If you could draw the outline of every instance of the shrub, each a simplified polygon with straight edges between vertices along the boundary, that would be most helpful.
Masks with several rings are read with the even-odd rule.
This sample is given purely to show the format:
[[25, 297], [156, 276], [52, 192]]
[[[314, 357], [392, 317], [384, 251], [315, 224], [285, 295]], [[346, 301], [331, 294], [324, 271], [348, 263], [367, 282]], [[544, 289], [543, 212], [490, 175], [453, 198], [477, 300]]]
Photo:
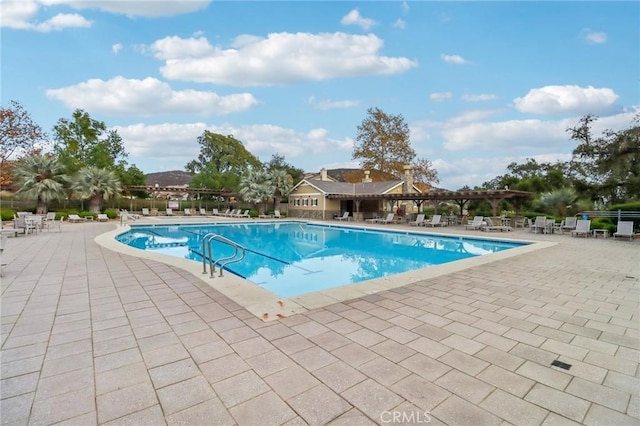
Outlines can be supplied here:
[[590, 229], [605, 229], [612, 233], [616, 231], [617, 226], [617, 222], [615, 222], [609, 218], [595, 218], [591, 220], [591, 224]]
[[0, 211], [0, 219], [3, 221], [10, 221], [14, 219], [15, 211], [13, 210], [7, 209], [3, 209], [1, 210]]
[[608, 209], [611, 211], [623, 210], [624, 211], [640, 211], [640, 201], [634, 201], [636, 202], [632, 202], [626, 203], [613, 205]]
[[118, 217], [118, 211], [114, 209], [107, 209], [106, 208], [105, 213], [109, 219], [114, 219]]

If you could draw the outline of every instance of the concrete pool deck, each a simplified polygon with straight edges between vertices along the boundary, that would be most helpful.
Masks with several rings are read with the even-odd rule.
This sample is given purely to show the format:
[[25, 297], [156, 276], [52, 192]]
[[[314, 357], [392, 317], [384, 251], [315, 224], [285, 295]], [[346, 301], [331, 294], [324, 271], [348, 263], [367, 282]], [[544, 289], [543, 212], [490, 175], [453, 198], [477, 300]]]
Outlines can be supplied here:
[[[640, 424], [640, 242], [571, 238], [566, 235], [534, 235], [524, 231], [487, 234], [453, 227], [436, 230], [440, 233], [534, 240], [545, 243], [542, 249], [417, 280], [375, 293], [315, 308], [274, 321], [263, 321], [214, 287], [217, 279], [207, 281], [184, 268], [107, 249], [94, 239], [120, 225], [113, 223], [64, 224], [61, 230], [8, 239], [3, 261], [1, 316], [1, 384], [0, 419], [3, 424], [190, 424], [194, 425], [361, 424], [422, 424]], [[571, 365], [569, 370], [550, 365], [554, 360]]]

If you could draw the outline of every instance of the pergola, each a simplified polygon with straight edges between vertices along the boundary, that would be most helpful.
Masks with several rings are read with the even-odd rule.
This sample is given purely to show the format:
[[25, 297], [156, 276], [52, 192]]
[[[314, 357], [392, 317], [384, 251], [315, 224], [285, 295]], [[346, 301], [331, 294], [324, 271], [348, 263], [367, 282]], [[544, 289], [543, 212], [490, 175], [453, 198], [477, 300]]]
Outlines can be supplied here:
[[139, 191], [150, 192], [188, 193], [189, 196], [197, 194], [203, 194], [219, 196], [226, 198], [237, 195], [236, 193], [226, 190], [216, 190], [204, 188], [179, 187], [173, 186], [140, 185], [141, 186], [128, 185], [130, 186], [123, 186], [123, 189], [127, 192], [135, 192]]
[[415, 201], [418, 207], [423, 203], [429, 201], [455, 201], [460, 207], [461, 212], [466, 203], [471, 200], [484, 200], [489, 201], [492, 207], [493, 215], [497, 217], [497, 210], [500, 203], [506, 200], [523, 199], [530, 199], [534, 198], [534, 194], [530, 192], [510, 190], [470, 190], [466, 191], [430, 191], [426, 193], [375, 194], [328, 194], [326, 197], [330, 199], [338, 199], [353, 200], [356, 205], [356, 209], [359, 210], [359, 202], [365, 200], [389, 200], [393, 202], [410, 200]]

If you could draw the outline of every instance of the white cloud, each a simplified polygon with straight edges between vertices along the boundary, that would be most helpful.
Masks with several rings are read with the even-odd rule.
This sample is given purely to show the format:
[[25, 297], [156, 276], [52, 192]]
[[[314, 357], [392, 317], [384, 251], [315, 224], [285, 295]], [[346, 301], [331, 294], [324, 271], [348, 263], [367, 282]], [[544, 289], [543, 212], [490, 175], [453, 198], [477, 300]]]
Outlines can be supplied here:
[[116, 55], [120, 52], [123, 47], [122, 44], [118, 43], [112, 45], [112, 52]]
[[482, 94], [472, 95], [464, 94], [462, 97], [463, 100], [469, 102], [480, 102], [494, 100], [498, 99], [498, 96], [493, 94]]
[[554, 114], [567, 113], [582, 114], [591, 113], [596, 114], [607, 110], [612, 107], [618, 98], [618, 96], [612, 89], [608, 88], [581, 87], [574, 85], [567, 85], [563, 86], [555, 85], [551, 85], [540, 88], [530, 90], [525, 96], [514, 99], [514, 106], [521, 112], [541, 114]]
[[588, 28], [582, 30], [581, 34], [585, 41], [590, 44], [603, 44], [607, 42], [608, 38], [607, 34], [604, 32], [600, 32], [594, 31]]
[[342, 100], [336, 101], [328, 99], [318, 101], [313, 96], [308, 99], [308, 102], [317, 110], [323, 110], [342, 109], [355, 107], [361, 104], [356, 100]]
[[237, 127], [229, 125], [208, 125], [204, 123], [176, 124], [174, 122], [155, 125], [138, 124], [127, 126], [117, 126], [113, 128], [123, 138], [132, 163], [137, 163], [137, 158], [165, 161], [167, 157], [171, 157], [172, 164], [169, 168], [181, 168], [189, 161], [197, 157], [199, 150], [197, 139], [205, 130], [224, 135], [232, 135], [244, 144], [247, 150], [265, 161], [276, 153], [286, 153], [287, 162], [296, 163], [295, 159], [308, 159], [310, 155], [333, 154], [338, 153], [342, 155], [350, 153], [353, 148], [353, 140], [349, 138], [339, 140], [330, 138], [326, 129], [312, 129], [304, 133], [270, 124], [260, 124]]
[[340, 20], [341, 24], [346, 25], [355, 25], [360, 27], [365, 30], [369, 30], [371, 28], [376, 25], [376, 21], [371, 19], [362, 17], [357, 9], [353, 9], [346, 15]]
[[404, 13], [408, 13], [410, 9], [409, 5], [407, 1], [403, 1], [402, 4], [402, 9]]
[[459, 124], [463, 123], [476, 122], [487, 118], [499, 112], [495, 110], [471, 110], [469, 111], [464, 111], [460, 113], [452, 118], [447, 122], [449, 125], [454, 124]]
[[407, 25], [405, 21], [399, 18], [392, 24], [392, 28], [405, 29]]
[[[92, 22], [79, 14], [55, 13], [57, 6], [70, 7], [77, 10], [88, 9], [96, 9], [106, 12], [126, 15], [130, 17], [161, 17], [193, 12], [207, 7], [211, 0], [170, 1], [162, 0], [146, 0], [124, 1], [100, 0], [85, 1], [73, 0], [1, 0], [2, 13], [1, 27], [42, 32], [47, 32], [72, 28], [87, 28], [91, 26]], [[54, 12], [50, 17], [42, 18], [38, 15], [45, 15], [50, 12]]]
[[450, 92], [434, 92], [429, 95], [430, 100], [435, 102], [439, 102], [452, 98], [452, 93]]
[[235, 41], [236, 48], [224, 49], [212, 46], [203, 38], [182, 39], [177, 37], [169, 37], [153, 43], [150, 48], [157, 58], [164, 59], [166, 64], [160, 69], [164, 78], [238, 86], [266, 86], [305, 81], [316, 81], [344, 77], [399, 74], [418, 65], [408, 58], [379, 56], [379, 52], [383, 46], [383, 41], [374, 35], [353, 35], [342, 33], [272, 33], [266, 38], [251, 36], [240, 36]]
[[125, 15], [129, 17], [144, 17], [151, 18], [172, 16], [195, 12], [206, 8], [211, 2], [211, 0], [198, 0], [178, 1], [156, 0], [135, 0], [131, 1], [97, 0], [86, 1], [82, 0], [39, 0], [44, 4], [63, 4], [79, 10], [86, 9], [97, 9], [109, 13]]
[[165, 114], [181, 114], [222, 115], [246, 110], [257, 104], [257, 100], [249, 93], [244, 93], [221, 96], [213, 92], [190, 90], [174, 91], [168, 84], [154, 78], [147, 78], [143, 80], [129, 79], [119, 76], [108, 80], [92, 79], [75, 85], [57, 89], [46, 90], [47, 97], [61, 101], [70, 108], [80, 108], [101, 113], [121, 115], [149, 116]]
[[457, 55], [453, 55], [441, 54], [440, 57], [444, 62], [455, 64], [465, 64], [469, 62], [462, 57], [463, 56]]
[[92, 22], [77, 14], [56, 14], [49, 18], [44, 20], [36, 20], [37, 16], [41, 8], [41, 2], [33, 0], [3, 0], [1, 4], [2, 12], [2, 19], [0, 19], [0, 26], [9, 28], [42, 32], [48, 32], [70, 28], [89, 28], [92, 24]]

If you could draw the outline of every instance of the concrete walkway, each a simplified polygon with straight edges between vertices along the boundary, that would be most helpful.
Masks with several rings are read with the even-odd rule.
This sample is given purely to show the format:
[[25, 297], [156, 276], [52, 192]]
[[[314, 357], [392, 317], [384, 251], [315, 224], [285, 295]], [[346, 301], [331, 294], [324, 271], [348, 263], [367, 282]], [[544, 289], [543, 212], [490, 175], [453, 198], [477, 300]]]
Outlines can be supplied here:
[[[558, 242], [553, 247], [479, 266], [269, 322], [260, 319], [189, 272], [176, 267], [107, 250], [94, 242], [95, 236], [114, 229], [115, 223], [64, 224], [61, 230], [8, 239], [3, 259], [1, 314], [1, 386], [0, 419], [3, 424], [251, 425], [308, 424], [389, 424], [514, 425], [569, 424], [607, 425], [640, 424], [640, 242], [586, 239], [554, 235], [533, 235], [522, 231], [498, 235]], [[568, 370], [550, 364], [554, 361], [572, 365]], [[444, 232], [460, 233], [464, 230], [444, 228]]]

